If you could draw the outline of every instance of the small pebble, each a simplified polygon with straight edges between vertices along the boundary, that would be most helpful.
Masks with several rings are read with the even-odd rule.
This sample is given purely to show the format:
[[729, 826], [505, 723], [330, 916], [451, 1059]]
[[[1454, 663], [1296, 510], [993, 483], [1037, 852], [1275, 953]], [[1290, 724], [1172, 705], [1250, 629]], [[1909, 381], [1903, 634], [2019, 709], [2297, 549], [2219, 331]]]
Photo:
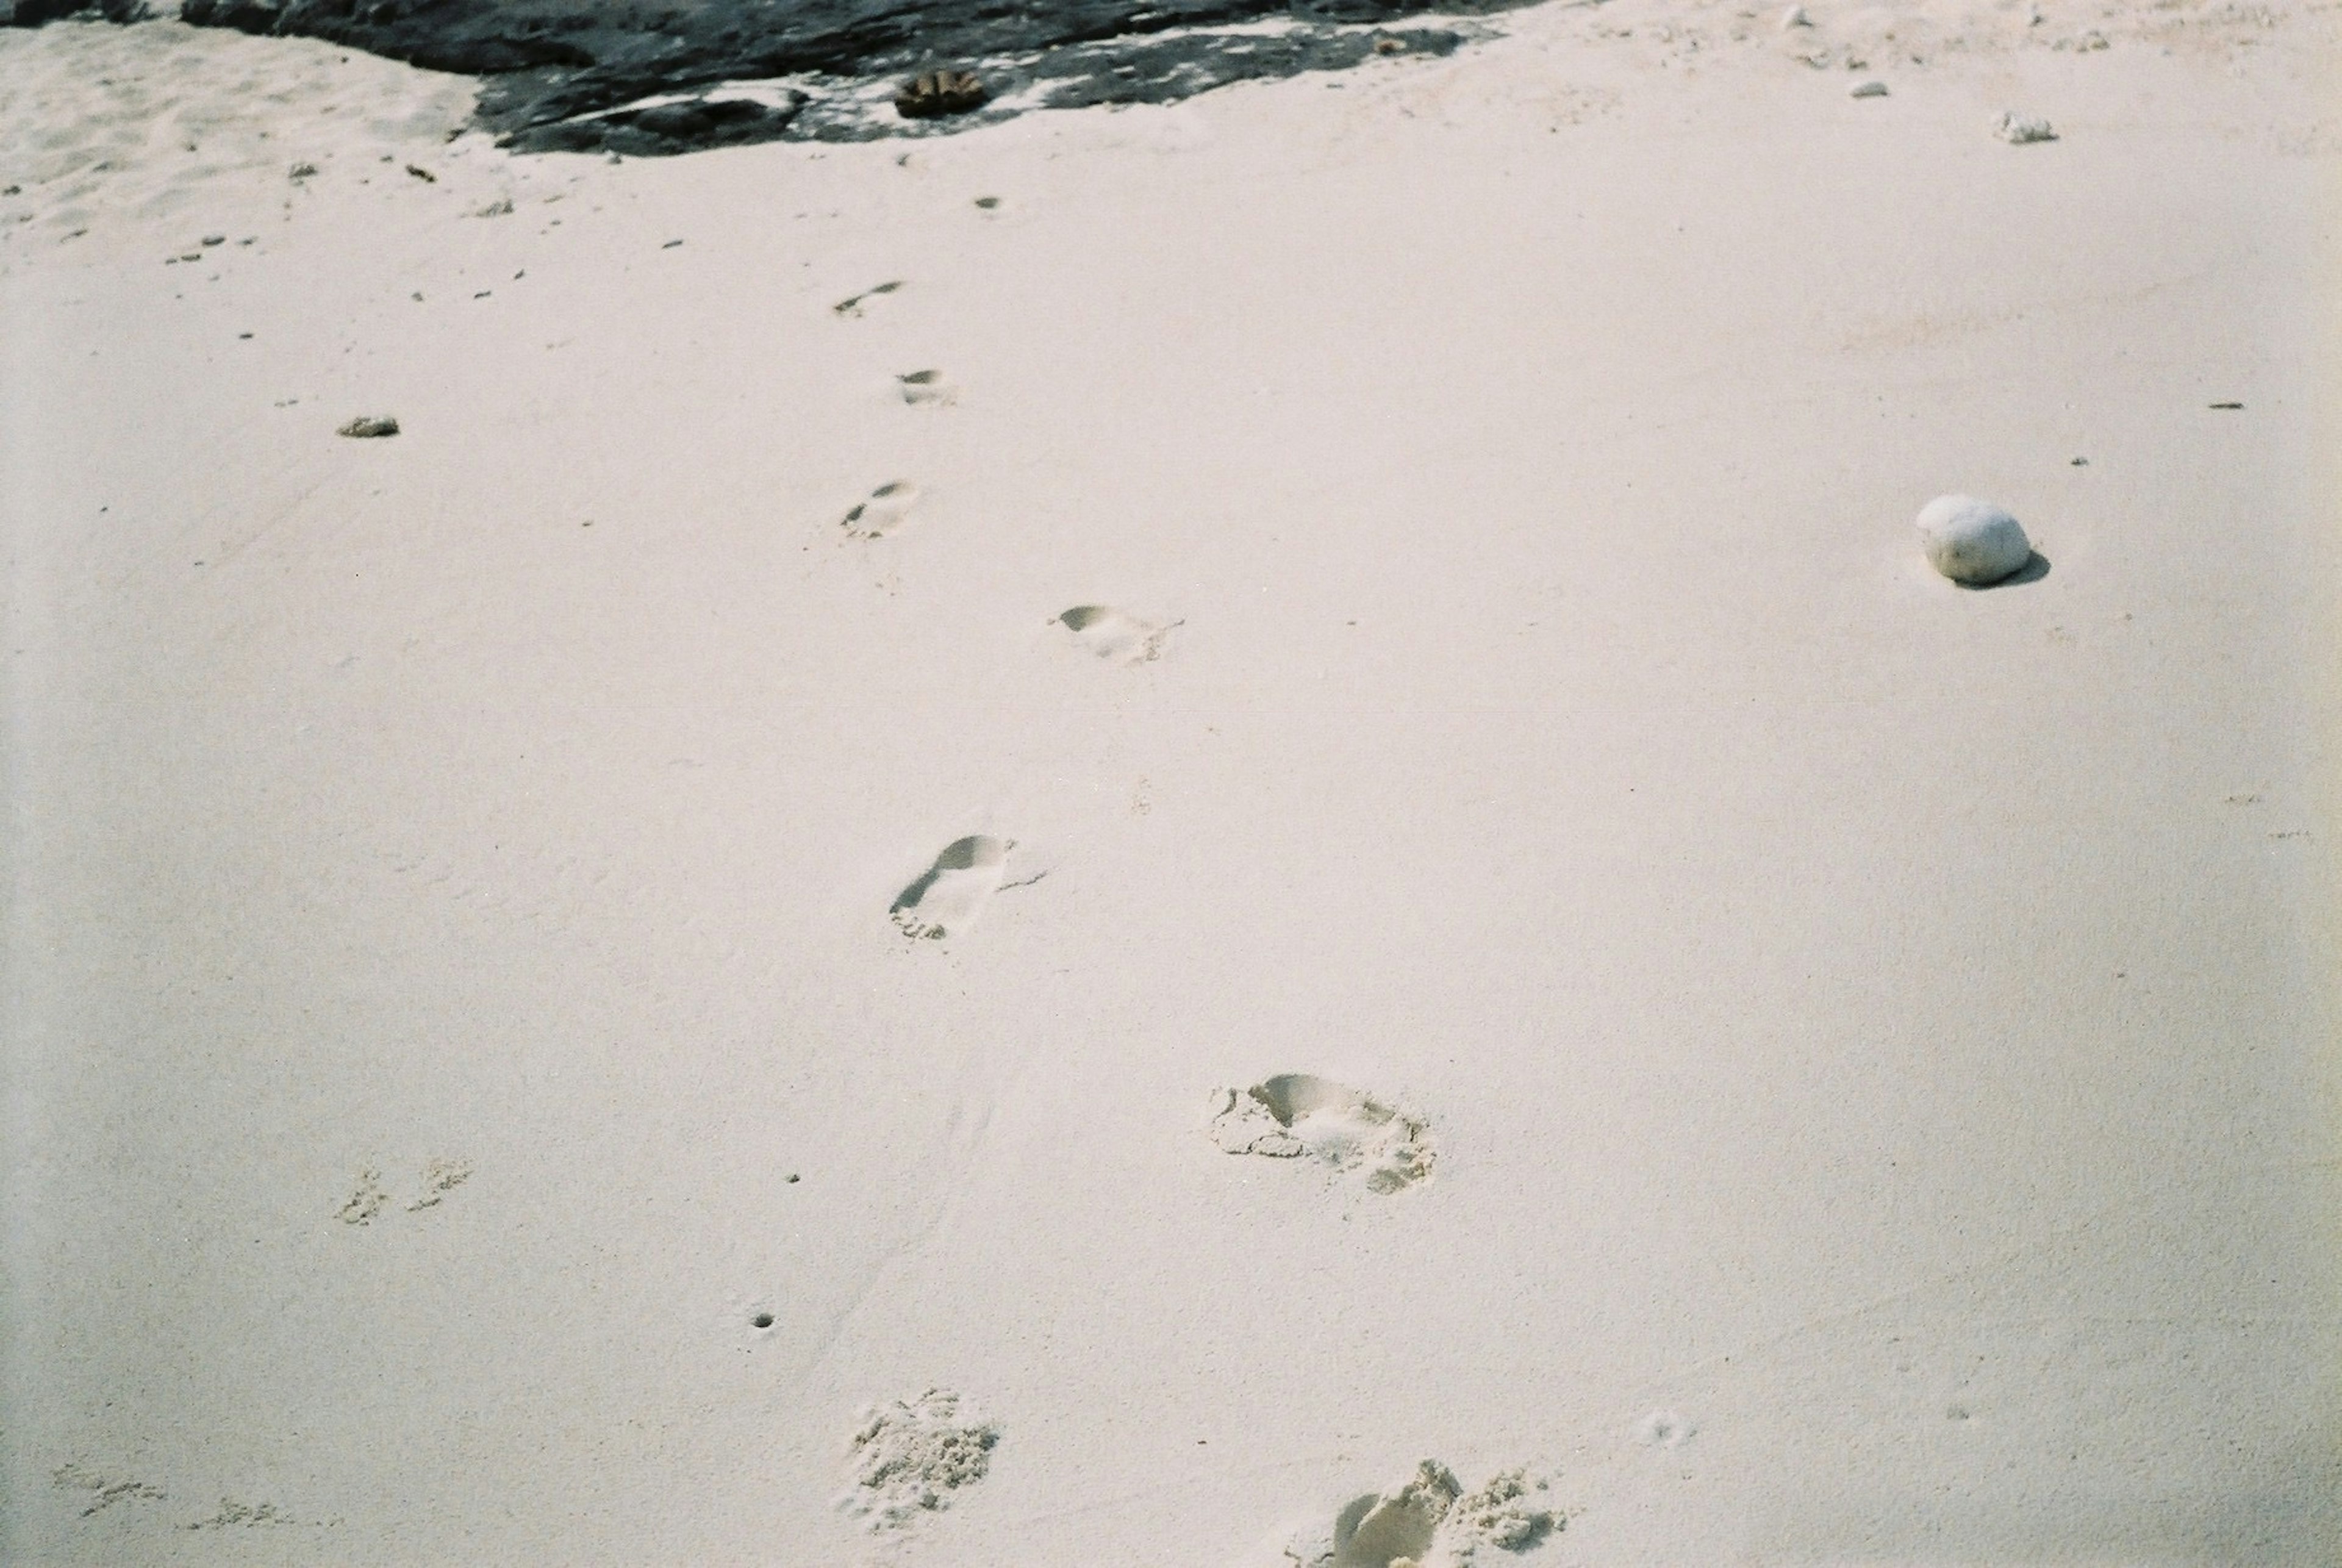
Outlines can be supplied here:
[[1803, 5], [1793, 5], [1783, 14], [1779, 25], [1781, 30], [1786, 31], [1814, 25]]
[[1977, 587], [2002, 580], [2024, 567], [2032, 556], [2032, 547], [2018, 521], [1997, 505], [1970, 496], [1955, 494], [1937, 497], [1920, 511], [1916, 524], [1925, 553], [1937, 571], [1956, 582]]
[[1849, 96], [1857, 99], [1888, 96], [1889, 89], [1884, 82], [1869, 80], [1856, 85], [1849, 91]]
[[356, 438], [377, 438], [394, 436], [399, 434], [399, 424], [394, 416], [358, 416], [338, 429], [337, 434], [343, 436]]
[[2070, 459], [2070, 466], [2087, 466], [2089, 461], [2086, 456], [2077, 455]]
[[205, 247], [217, 246], [225, 243], [225, 235], [208, 235], [202, 237], [200, 243]]

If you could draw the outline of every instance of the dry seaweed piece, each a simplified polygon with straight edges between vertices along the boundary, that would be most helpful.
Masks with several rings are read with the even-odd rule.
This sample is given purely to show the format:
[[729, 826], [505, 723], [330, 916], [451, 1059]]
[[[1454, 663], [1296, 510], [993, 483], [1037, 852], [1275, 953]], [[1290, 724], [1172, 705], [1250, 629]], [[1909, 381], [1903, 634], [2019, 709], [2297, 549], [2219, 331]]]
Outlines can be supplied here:
[[904, 118], [931, 118], [973, 111], [986, 101], [988, 95], [981, 81], [972, 74], [946, 69], [924, 73], [901, 89], [895, 101], [897, 111]]

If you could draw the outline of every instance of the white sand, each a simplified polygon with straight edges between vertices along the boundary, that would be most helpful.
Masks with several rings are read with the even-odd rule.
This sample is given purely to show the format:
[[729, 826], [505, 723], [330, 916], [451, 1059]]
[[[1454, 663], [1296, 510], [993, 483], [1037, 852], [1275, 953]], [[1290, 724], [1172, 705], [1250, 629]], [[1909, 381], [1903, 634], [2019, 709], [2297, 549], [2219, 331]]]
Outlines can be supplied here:
[[[460, 126], [472, 85], [302, 42], [66, 25], [0, 37], [1, 325], [10, 638], [3, 1558], [14, 1563], [1285, 1564], [1328, 1549], [1436, 1459], [1465, 1491], [1430, 1549], [1486, 1564], [2342, 1561], [2336, 964], [2335, 13], [2307, 5], [1807, 6], [1813, 25], [1670, 0], [1523, 12], [1459, 55], [906, 143], [765, 146], [655, 163], [507, 158]], [[1213, 1091], [1311, 1074], [1419, 1122], [1436, 1164], [1387, 1193], [1328, 1160], [1223, 1153]], [[1940, 493], [1985, 494], [2019, 515], [2048, 574], [1976, 593], [1929, 569], [1910, 518]], [[853, 1509], [857, 1431], [900, 1402], [908, 1463]], [[1517, 1555], [1512, 1475], [1566, 1522]], [[930, 869], [946, 937], [888, 916]], [[2004, 111], [2051, 121], [2056, 142], [1999, 140]], [[355, 414], [396, 416], [395, 438], [337, 438]]]

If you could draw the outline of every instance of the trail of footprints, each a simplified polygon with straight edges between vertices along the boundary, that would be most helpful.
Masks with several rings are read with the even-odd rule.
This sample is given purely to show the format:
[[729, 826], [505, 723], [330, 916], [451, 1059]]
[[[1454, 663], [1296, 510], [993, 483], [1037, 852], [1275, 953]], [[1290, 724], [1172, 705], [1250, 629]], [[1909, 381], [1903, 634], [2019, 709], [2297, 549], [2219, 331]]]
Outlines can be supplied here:
[[[1207, 1135], [1224, 1153], [1291, 1163], [1383, 1195], [1424, 1182], [1434, 1165], [1435, 1151], [1424, 1121], [1364, 1092], [1311, 1074], [1288, 1073], [1212, 1094]], [[1324, 1527], [1295, 1537], [1284, 1558], [1296, 1568], [1428, 1568], [1431, 1563], [1467, 1564], [1483, 1546], [1526, 1550], [1559, 1527], [1560, 1514], [1541, 1503], [1541, 1488], [1511, 1471], [1467, 1495], [1445, 1466], [1426, 1461], [1414, 1479], [1392, 1493], [1356, 1498]], [[1000, 1429], [969, 1410], [956, 1392], [931, 1388], [915, 1398], [866, 1407], [846, 1444], [853, 1483], [836, 1505], [875, 1534], [902, 1531], [950, 1506], [954, 1493], [985, 1478]], [[979, 833], [948, 843], [894, 899], [888, 916], [901, 935], [916, 943], [939, 942], [969, 932], [1004, 885], [1016, 841]], [[1132, 666], [1156, 661], [1179, 621], [1156, 621], [1109, 604], [1078, 604], [1051, 619], [1069, 646], [1111, 665]], [[839, 527], [849, 540], [880, 542], [901, 531], [923, 496], [921, 485], [899, 478], [878, 485], [843, 514]], [[896, 375], [896, 394], [911, 408], [946, 408], [957, 402], [957, 388], [937, 369]], [[870, 300], [905, 286], [893, 279], [833, 305], [839, 317], [859, 318]], [[364, 1182], [349, 1213], [370, 1218], [381, 1204]]]

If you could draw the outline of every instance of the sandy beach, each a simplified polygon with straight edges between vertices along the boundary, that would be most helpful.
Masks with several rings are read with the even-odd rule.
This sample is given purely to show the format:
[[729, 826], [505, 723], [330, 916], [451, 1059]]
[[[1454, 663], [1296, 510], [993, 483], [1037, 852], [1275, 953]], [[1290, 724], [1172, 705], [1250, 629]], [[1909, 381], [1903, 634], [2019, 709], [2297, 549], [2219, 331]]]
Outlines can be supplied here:
[[[469, 123], [479, 84], [305, 40], [75, 20], [0, 32], [0, 481], [8, 562], [3, 1559], [28, 1564], [540, 1563], [1288, 1567], [2342, 1563], [2337, 420], [2338, 13], [2309, 3], [1853, 5], [1615, 0], [1481, 18], [1455, 54], [859, 143], [776, 142], [663, 159], [504, 152]], [[2007, 507], [2038, 557], [2000, 586], [1958, 587], [1929, 566], [1913, 518], [1946, 494]]]

